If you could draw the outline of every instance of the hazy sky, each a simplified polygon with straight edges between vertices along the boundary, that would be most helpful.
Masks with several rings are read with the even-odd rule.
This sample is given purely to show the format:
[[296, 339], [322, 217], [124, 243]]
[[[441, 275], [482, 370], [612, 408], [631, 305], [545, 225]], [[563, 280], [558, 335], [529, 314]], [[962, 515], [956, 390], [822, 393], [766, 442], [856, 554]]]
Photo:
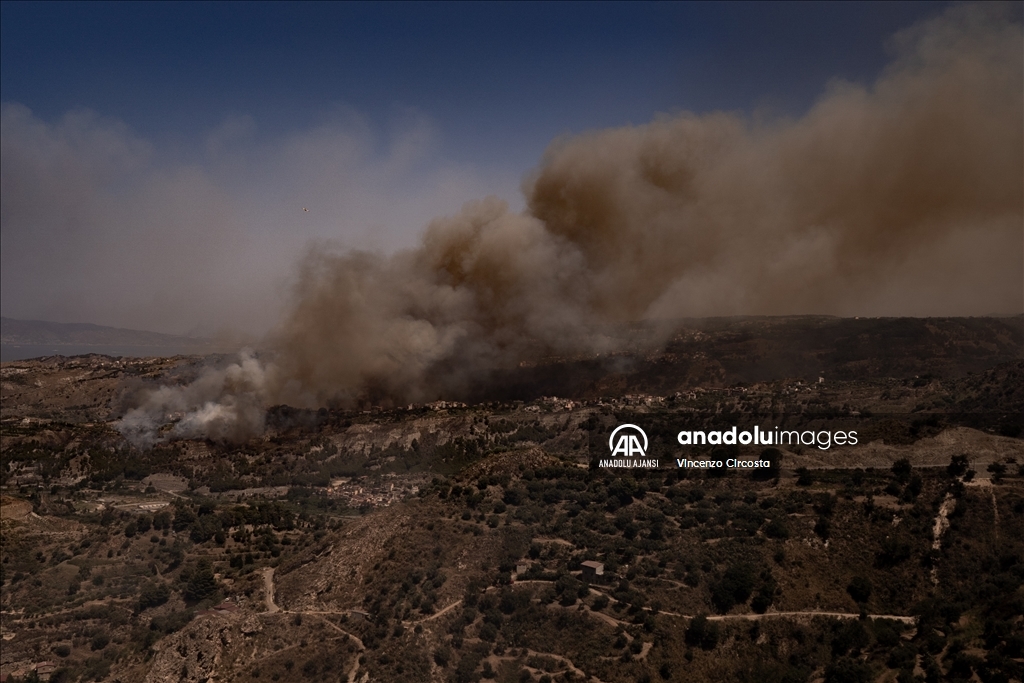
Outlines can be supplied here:
[[456, 214], [464, 202], [492, 194], [523, 208], [520, 185], [554, 139], [601, 128], [648, 123], [659, 115], [724, 110], [755, 118], [801, 117], [836, 79], [869, 85], [892, 57], [891, 35], [946, 8], [945, 3], [426, 4], [3, 3], [0, 7], [0, 92], [2, 100], [2, 196], [0, 299], [4, 316], [102, 324], [170, 332], [264, 331], [278, 319], [302, 254], [323, 242], [386, 251], [412, 246], [433, 216]]

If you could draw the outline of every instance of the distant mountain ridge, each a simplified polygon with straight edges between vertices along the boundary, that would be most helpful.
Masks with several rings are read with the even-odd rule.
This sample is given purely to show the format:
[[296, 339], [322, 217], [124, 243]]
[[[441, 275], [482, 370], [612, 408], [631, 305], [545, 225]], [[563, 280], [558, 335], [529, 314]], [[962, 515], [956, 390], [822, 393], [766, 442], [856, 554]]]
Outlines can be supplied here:
[[40, 345], [53, 346], [122, 346], [145, 347], [205, 347], [211, 345], [211, 340], [207, 339], [103, 326], [87, 323], [61, 323], [33, 320], [19, 320], [0, 316], [0, 344], [16, 346]]

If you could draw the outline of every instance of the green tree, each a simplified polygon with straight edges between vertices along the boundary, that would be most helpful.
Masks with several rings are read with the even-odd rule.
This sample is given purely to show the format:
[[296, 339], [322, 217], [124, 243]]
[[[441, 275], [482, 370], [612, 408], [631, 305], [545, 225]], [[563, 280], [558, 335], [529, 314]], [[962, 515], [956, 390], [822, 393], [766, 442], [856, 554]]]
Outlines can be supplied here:
[[142, 589], [138, 602], [138, 611], [141, 611], [164, 604], [170, 597], [170, 590], [166, 584], [161, 583], [157, 584], [149, 584]]
[[208, 560], [201, 560], [191, 572], [183, 573], [185, 580], [185, 585], [182, 592], [186, 600], [197, 602], [209, 598], [217, 592], [219, 586]]

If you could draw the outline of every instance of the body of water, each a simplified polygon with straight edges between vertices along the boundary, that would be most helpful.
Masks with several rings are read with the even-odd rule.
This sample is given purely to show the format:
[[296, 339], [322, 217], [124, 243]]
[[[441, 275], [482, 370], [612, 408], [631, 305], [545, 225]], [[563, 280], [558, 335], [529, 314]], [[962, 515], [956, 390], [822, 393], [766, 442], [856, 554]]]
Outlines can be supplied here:
[[211, 352], [201, 347], [170, 346], [166, 347], [158, 346], [89, 345], [16, 345], [0, 344], [0, 361], [15, 361], [55, 355], [70, 356], [89, 354], [99, 354], [111, 356], [139, 357], [168, 356], [192, 354], [203, 354]]

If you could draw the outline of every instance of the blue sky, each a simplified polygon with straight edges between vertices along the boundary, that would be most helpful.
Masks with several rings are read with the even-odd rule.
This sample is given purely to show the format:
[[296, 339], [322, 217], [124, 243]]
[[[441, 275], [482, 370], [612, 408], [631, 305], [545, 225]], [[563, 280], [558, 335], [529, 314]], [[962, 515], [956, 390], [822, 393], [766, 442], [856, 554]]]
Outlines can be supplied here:
[[308, 127], [338, 107], [353, 108], [383, 129], [412, 111], [429, 117], [439, 129], [444, 153], [461, 160], [520, 168], [532, 166], [552, 137], [585, 129], [647, 122], [659, 112], [766, 109], [774, 113], [802, 113], [833, 77], [869, 83], [887, 61], [886, 40], [896, 31], [943, 9], [938, 3], [519, 3], [137, 3], [2, 3], [0, 78], [3, 101], [22, 103], [48, 122], [78, 107], [122, 120], [138, 134], [159, 140], [189, 140], [219, 125], [228, 116], [249, 115], [269, 134]]
[[228, 330], [258, 335], [270, 327], [287, 304], [298, 260], [308, 248], [364, 248], [387, 252], [412, 246], [432, 217], [456, 213], [464, 202], [492, 194], [521, 209], [520, 185], [554, 139], [595, 129], [644, 124], [661, 115], [726, 110], [750, 118], [801, 117], [837, 79], [870, 87], [892, 57], [892, 34], [944, 11], [946, 3], [171, 3], [1, 3], [0, 11], [0, 98], [5, 105], [1, 301], [6, 316], [208, 334]]

